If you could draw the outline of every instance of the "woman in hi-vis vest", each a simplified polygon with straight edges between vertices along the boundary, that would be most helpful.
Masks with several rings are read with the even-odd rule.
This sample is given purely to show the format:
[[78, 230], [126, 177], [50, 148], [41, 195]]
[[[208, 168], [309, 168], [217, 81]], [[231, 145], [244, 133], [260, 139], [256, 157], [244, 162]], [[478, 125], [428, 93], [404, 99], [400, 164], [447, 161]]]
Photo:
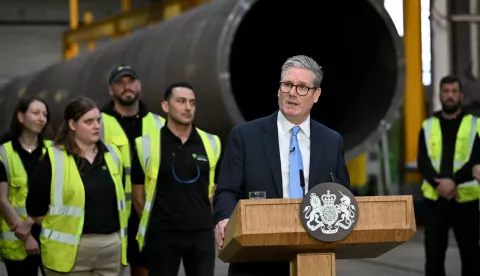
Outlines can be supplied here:
[[52, 146], [47, 149], [47, 153], [39, 164], [37, 171], [32, 180], [31, 187], [27, 200], [27, 212], [42, 228], [40, 236], [42, 261], [47, 275], [89, 275], [118, 276], [127, 264], [126, 256], [128, 215], [123, 184], [123, 164], [119, 150], [115, 146], [103, 143], [100, 139], [101, 117], [99, 110], [90, 99], [81, 97], [74, 100], [67, 105], [64, 114], [64, 122]]
[[45, 153], [48, 142], [43, 140], [46, 127], [49, 120], [48, 107], [44, 101], [35, 97], [23, 97], [18, 103], [12, 116], [9, 131], [0, 139], [0, 254], [3, 259], [9, 276], [38, 276], [39, 268], [43, 272], [40, 256], [39, 242], [40, 226], [35, 224], [34, 220], [27, 215], [25, 204], [29, 188], [28, 182], [40, 161], [41, 156]]

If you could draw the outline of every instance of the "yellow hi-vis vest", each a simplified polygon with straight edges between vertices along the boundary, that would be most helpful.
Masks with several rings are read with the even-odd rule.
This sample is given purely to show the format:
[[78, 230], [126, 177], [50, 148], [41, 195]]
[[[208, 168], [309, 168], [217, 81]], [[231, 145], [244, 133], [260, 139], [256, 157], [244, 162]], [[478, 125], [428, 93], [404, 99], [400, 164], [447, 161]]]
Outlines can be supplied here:
[[[73, 157], [57, 146], [52, 146], [47, 150], [52, 166], [51, 199], [49, 211], [45, 216], [42, 222], [42, 229], [40, 237], [41, 247], [41, 257], [44, 266], [49, 269], [60, 272], [68, 272], [72, 270], [76, 261], [77, 252], [83, 230], [85, 212], [84, 208], [85, 204], [85, 193], [84, 186], [75, 161]], [[125, 193], [122, 182], [123, 164], [118, 148], [109, 144], [105, 144], [108, 149], [104, 156], [110, 174], [115, 184], [120, 230], [122, 248], [121, 257], [121, 263], [126, 266], [127, 262], [126, 254], [127, 248], [127, 237], [128, 215], [126, 206]]]
[[[121, 153], [125, 169], [125, 187], [127, 207], [128, 212], [130, 215], [132, 202], [131, 163], [131, 153], [128, 139], [124, 131], [116, 118], [103, 112], [102, 117], [103, 125], [101, 131], [101, 138], [104, 142], [113, 144], [118, 147]], [[149, 112], [142, 120], [142, 135], [147, 135], [156, 132], [164, 125], [165, 119], [156, 114]]]
[[[145, 242], [145, 237], [149, 223], [150, 214], [153, 209], [153, 203], [155, 198], [157, 179], [160, 166], [161, 149], [160, 148], [161, 143], [160, 138], [160, 130], [155, 133], [137, 138], [136, 137], [135, 142], [140, 163], [145, 174], [145, 205], [141, 216], [140, 223], [136, 238], [139, 244], [140, 251], [142, 250]], [[221, 143], [218, 136], [205, 132], [198, 128], [196, 128], [197, 132], [200, 136], [206, 152], [209, 164], [209, 179], [208, 196], [211, 197], [213, 192], [214, 185], [215, 169], [221, 153]]]
[[[458, 131], [455, 147], [454, 160], [454, 172], [455, 172], [462, 168], [464, 164], [469, 161], [477, 132], [479, 121], [477, 117], [470, 115], [463, 116], [463, 118]], [[440, 166], [442, 155], [442, 146], [443, 142], [441, 128], [439, 119], [435, 117], [431, 117], [423, 122], [422, 126], [425, 134], [425, 141], [428, 155], [431, 159], [432, 165], [436, 172], [440, 173]], [[479, 183], [475, 180], [464, 183], [458, 183], [456, 190], [459, 196], [458, 202], [462, 203], [479, 199], [480, 188]], [[424, 180], [422, 187], [423, 196], [428, 199], [435, 201], [440, 197], [436, 190], [428, 181]]]
[[[4, 165], [6, 171], [9, 188], [8, 189], [8, 200], [19, 216], [24, 221], [28, 216], [25, 205], [28, 192], [28, 177], [19, 154], [13, 149], [12, 142], [10, 141], [0, 145], [0, 160]], [[6, 259], [16, 261], [24, 260], [27, 256], [24, 244], [24, 241], [19, 240], [15, 235], [6, 221], [0, 215], [0, 256]], [[51, 145], [51, 141], [44, 140], [44, 147], [41, 154], [45, 154], [46, 150], [45, 148]]]

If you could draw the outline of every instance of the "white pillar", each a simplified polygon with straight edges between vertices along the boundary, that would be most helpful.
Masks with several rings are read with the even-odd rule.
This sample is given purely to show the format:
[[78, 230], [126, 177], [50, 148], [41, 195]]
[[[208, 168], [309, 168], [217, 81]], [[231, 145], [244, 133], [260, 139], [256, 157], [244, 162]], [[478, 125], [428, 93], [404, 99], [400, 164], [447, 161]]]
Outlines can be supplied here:
[[[479, 71], [479, 60], [478, 53], [479, 49], [478, 40], [478, 27], [477, 22], [473, 21], [471, 22], [470, 23], [470, 45], [471, 45], [470, 49], [472, 66], [471, 70], [474, 77], [478, 79]], [[470, 0], [469, 3], [469, 11], [471, 15], [477, 15], [478, 4], [477, 3], [478, 0]]]
[[448, 0], [437, 0], [433, 1], [430, 1], [431, 5], [430, 13], [431, 17], [431, 33], [432, 37], [431, 41], [432, 65], [432, 95], [433, 97], [432, 102], [433, 112], [441, 110], [441, 104], [439, 98], [439, 92], [440, 88], [439, 85], [440, 79], [444, 76], [452, 73], [451, 68], [451, 45], [450, 34], [451, 30], [450, 23], [448, 19], [449, 14], [448, 11]]

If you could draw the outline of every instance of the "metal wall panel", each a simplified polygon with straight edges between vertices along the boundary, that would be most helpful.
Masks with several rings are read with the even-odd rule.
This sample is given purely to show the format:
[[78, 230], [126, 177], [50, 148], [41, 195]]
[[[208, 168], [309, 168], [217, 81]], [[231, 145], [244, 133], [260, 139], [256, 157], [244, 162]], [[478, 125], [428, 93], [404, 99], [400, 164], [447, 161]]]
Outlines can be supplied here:
[[0, 47], [0, 61], [2, 66], [0, 66], [0, 82], [4, 82], [16, 76], [23, 75], [33, 71], [42, 69], [49, 65], [59, 62], [62, 58], [62, 45], [61, 32], [66, 28], [59, 26], [0, 26], [0, 36], [1, 40]]
[[[14, 77], [37, 71], [62, 60], [62, 32], [69, 27], [69, 13], [68, 0], [0, 0], [0, 61], [2, 65], [0, 69], [0, 87]], [[81, 21], [83, 11], [92, 11], [96, 19], [106, 18], [121, 11], [121, 0], [79, 0], [80, 19]], [[150, 0], [133, 0], [132, 9], [144, 6], [151, 2]], [[114, 39], [106, 39], [96, 43], [96, 48], [102, 48]], [[87, 53], [82, 44], [81, 54]]]

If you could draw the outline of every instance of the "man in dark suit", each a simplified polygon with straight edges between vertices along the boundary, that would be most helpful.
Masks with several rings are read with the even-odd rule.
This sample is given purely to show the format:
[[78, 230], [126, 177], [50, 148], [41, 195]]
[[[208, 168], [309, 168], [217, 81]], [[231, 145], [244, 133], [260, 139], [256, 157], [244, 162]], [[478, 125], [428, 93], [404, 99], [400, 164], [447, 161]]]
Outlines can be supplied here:
[[[338, 183], [350, 188], [350, 181], [344, 158], [343, 139], [338, 133], [315, 121], [310, 118], [310, 110], [318, 100], [321, 93], [320, 85], [323, 78], [322, 68], [308, 56], [295, 56], [288, 59], [282, 67], [281, 78], [278, 93], [279, 111], [269, 116], [251, 121], [234, 128], [229, 135], [213, 202], [216, 227], [216, 238], [219, 249], [223, 246], [225, 228], [234, 209], [240, 199], [247, 199], [250, 191], [266, 191], [266, 198], [300, 198], [304, 196], [300, 184], [300, 169], [304, 172], [305, 192], [319, 183], [332, 182], [332, 174]], [[234, 263], [229, 266], [229, 276], [280, 275], [289, 275], [289, 262], [269, 263]]]

